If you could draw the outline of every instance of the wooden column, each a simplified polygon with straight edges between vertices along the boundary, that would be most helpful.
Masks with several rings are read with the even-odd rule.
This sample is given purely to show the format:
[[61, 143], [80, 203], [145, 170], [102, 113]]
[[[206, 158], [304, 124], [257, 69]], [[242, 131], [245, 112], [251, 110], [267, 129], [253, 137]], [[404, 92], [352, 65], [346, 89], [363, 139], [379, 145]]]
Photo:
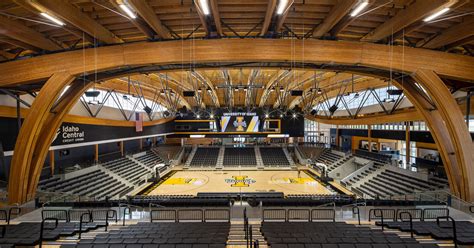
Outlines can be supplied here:
[[411, 154], [411, 150], [410, 133], [410, 122], [405, 122], [406, 126], [405, 144], [406, 146], [405, 155], [406, 153], [406, 165], [409, 166], [410, 166]]
[[120, 141], [120, 149], [121, 155], [123, 158], [124, 154], [124, 141]]
[[[35, 99], [17, 137], [12, 160], [8, 187], [9, 203], [23, 203], [33, 199], [41, 171], [50, 145], [59, 126], [55, 126], [53, 122], [55, 116], [61, 116], [59, 112], [53, 113], [51, 111], [55, 103], [67, 85], [72, 82], [74, 78], [70, 74], [63, 72], [53, 74], [44, 85]], [[62, 101], [55, 108], [56, 112], [62, 106]]]
[[53, 150], [50, 150], [49, 153], [49, 160], [50, 164], [51, 176], [55, 175], [54, 174], [55, 168], [55, 154]]
[[339, 136], [340, 130], [339, 132], [339, 127], [340, 126], [336, 125], [336, 137], [335, 144], [338, 148], [339, 146], [340, 141], [339, 143], [340, 134]]
[[[428, 70], [419, 70], [412, 74], [412, 78], [406, 79], [404, 85], [398, 84], [397, 86], [404, 89], [405, 94], [423, 116], [430, 129], [443, 161], [450, 185], [451, 192], [468, 202], [474, 200], [474, 173], [474, 149], [471, 137], [464, 120], [463, 115], [450, 91], [444, 83], [435, 72]], [[418, 88], [415, 84], [416, 82], [423, 87], [424, 91]], [[425, 97], [424, 90], [429, 97]], [[430, 98], [434, 106], [428, 100]]]
[[98, 162], [99, 160], [99, 146], [100, 145], [96, 144], [94, 146], [94, 162]]
[[143, 140], [141, 137], [139, 140], [139, 146], [140, 152], [143, 148]]

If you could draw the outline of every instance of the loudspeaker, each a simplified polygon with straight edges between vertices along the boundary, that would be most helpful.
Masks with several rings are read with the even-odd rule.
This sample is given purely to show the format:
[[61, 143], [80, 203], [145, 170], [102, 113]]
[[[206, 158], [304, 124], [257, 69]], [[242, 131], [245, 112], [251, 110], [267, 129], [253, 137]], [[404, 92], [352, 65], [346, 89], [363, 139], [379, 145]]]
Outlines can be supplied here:
[[334, 105], [330, 107], [329, 110], [332, 114], [333, 113], [338, 109], [338, 106]]
[[312, 115], [316, 115], [317, 113], [318, 112], [314, 109], [309, 113]]
[[195, 91], [183, 91], [183, 96], [186, 97], [194, 97], [195, 95]]
[[148, 114], [149, 114], [153, 111], [152, 110], [150, 107], [146, 106], [142, 109]]
[[86, 91], [85, 94], [86, 97], [96, 97], [100, 95], [100, 91]]
[[303, 94], [303, 90], [291, 90], [291, 96], [302, 96]]
[[391, 89], [387, 90], [387, 93], [390, 95], [401, 95], [403, 92], [403, 90], [399, 89]]

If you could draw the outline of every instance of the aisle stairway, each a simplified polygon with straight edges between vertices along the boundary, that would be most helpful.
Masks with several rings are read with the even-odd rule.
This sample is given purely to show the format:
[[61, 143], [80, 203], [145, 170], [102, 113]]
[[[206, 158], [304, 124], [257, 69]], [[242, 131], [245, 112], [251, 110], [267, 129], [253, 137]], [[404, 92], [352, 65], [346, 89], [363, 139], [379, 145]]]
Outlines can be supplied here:
[[[244, 225], [243, 221], [232, 221], [228, 238], [227, 245], [228, 248], [247, 247], [246, 244]], [[252, 236], [253, 240], [258, 240], [259, 243], [259, 247], [264, 247], [262, 248], [268, 247], [268, 246], [263, 236], [260, 231], [261, 224], [260, 221], [255, 221], [257, 222], [250, 221], [250, 225], [252, 225]]]

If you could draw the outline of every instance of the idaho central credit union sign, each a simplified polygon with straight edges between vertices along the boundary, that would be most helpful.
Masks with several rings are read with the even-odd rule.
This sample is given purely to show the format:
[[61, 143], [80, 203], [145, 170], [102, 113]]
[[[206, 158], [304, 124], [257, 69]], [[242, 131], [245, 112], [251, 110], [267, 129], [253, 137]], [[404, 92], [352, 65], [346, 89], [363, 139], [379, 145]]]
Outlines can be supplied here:
[[69, 143], [84, 142], [85, 136], [85, 131], [80, 129], [80, 127], [72, 125], [64, 125], [66, 126], [61, 126], [58, 130], [54, 139], [53, 142], [57, 139], [59, 138], [61, 143]]

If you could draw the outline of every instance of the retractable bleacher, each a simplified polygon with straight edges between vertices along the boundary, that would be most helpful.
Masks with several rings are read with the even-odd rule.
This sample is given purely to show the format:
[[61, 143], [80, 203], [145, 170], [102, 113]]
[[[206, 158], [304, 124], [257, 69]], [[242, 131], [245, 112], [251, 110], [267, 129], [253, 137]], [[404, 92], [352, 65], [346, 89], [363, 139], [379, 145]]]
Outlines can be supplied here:
[[260, 152], [263, 164], [268, 167], [289, 167], [290, 163], [287, 158], [285, 153], [282, 148], [278, 147], [260, 147]]
[[223, 164], [225, 166], [234, 166], [249, 167], [253, 167], [257, 166], [256, 156], [255, 153], [255, 149], [253, 148], [232, 148], [227, 147], [225, 150]]
[[205, 147], [198, 147], [194, 155], [190, 164], [190, 167], [214, 167], [217, 163], [220, 148], [216, 147], [209, 147], [203, 148]]

